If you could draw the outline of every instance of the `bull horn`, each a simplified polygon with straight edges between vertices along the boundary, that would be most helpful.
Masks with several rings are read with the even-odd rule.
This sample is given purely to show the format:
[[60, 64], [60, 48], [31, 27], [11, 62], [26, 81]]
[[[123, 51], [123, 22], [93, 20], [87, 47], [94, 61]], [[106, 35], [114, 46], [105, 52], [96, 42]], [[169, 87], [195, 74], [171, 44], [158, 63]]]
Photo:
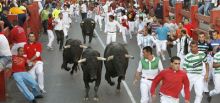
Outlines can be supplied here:
[[94, 24], [96, 22], [92, 21], [90, 22]]
[[70, 46], [72, 45], [67, 45], [63, 47], [66, 49], [72, 47]]
[[134, 56], [126, 54], [125, 53], [125, 57], [128, 58], [134, 59]]
[[107, 59], [107, 61], [109, 61], [113, 59], [114, 58], [113, 54], [111, 57], [110, 55]]
[[106, 58], [101, 57], [97, 57], [97, 60], [106, 61]]
[[84, 48], [84, 49], [88, 48], [88, 47], [84, 45], [80, 45], [80, 48]]
[[82, 59], [81, 59], [77, 62], [80, 63], [86, 62], [86, 58]]
[[80, 22], [83, 23], [84, 23], [84, 21]]

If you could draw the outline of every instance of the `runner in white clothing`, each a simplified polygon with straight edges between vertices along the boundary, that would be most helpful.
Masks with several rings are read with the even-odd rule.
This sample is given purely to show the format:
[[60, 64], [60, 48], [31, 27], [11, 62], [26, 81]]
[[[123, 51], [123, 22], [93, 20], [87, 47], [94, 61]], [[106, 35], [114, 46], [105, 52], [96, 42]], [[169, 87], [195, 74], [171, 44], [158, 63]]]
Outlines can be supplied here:
[[120, 30], [121, 26], [118, 22], [114, 20], [114, 16], [112, 15], [109, 16], [109, 21], [106, 25], [107, 40], [106, 43], [107, 45], [111, 43], [112, 42], [116, 42], [116, 36], [117, 26]]

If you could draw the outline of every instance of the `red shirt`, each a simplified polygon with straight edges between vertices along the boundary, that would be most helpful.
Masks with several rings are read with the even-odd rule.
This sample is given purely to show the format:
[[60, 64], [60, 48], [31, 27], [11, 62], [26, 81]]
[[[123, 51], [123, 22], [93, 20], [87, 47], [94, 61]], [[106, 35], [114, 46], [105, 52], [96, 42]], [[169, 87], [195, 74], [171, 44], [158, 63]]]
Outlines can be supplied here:
[[16, 55], [13, 55], [12, 58], [12, 69], [13, 73], [20, 72], [26, 72], [26, 68], [27, 60], [25, 57]]
[[186, 28], [187, 32], [190, 37], [192, 37], [192, 33], [191, 28], [192, 30], [192, 26], [189, 22], [188, 24], [184, 25], [184, 28]]
[[160, 93], [162, 93], [162, 94], [176, 98], [179, 98], [179, 95], [182, 89], [182, 88], [184, 84], [184, 88], [185, 98], [186, 100], [190, 100], [190, 93], [189, 86], [189, 82], [186, 72], [185, 72], [181, 70], [175, 71], [170, 68], [168, 68], [164, 70], [159, 73], [154, 79], [152, 83], [151, 90], [150, 88], [151, 95], [154, 95], [155, 94], [155, 90], [160, 81], [162, 80], [162, 86], [160, 88]]
[[27, 39], [25, 31], [21, 26], [16, 26], [10, 31], [9, 40], [11, 43], [16, 43], [27, 42]]
[[[36, 53], [39, 52], [40, 52], [40, 55], [42, 51], [42, 47], [41, 43], [37, 42], [33, 43], [28, 43], [24, 45], [24, 52], [27, 57], [28, 60], [32, 59], [35, 55], [36, 57]], [[41, 61], [41, 59], [42, 61], [41, 56], [40, 56], [33, 61]]]
[[53, 20], [54, 19], [50, 18], [48, 20], [48, 28], [46, 29], [50, 30], [53, 30]]

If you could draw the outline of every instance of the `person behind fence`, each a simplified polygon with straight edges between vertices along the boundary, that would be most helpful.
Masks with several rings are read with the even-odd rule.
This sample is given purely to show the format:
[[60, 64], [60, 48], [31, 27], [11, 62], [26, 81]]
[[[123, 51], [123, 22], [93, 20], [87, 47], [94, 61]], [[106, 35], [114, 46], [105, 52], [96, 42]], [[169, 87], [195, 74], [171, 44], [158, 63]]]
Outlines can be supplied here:
[[[205, 53], [198, 50], [198, 42], [196, 41], [192, 41], [190, 44], [191, 53], [190, 51], [185, 57], [183, 65], [183, 69], [187, 72], [187, 75], [189, 79], [190, 85], [190, 92], [191, 90], [194, 85], [195, 95], [196, 93], [194, 103], [200, 103], [202, 102], [203, 94], [205, 86], [204, 81], [207, 82], [208, 80], [209, 74], [209, 70], [207, 60], [207, 55]], [[203, 72], [203, 68], [205, 68], [205, 71], [203, 75]], [[185, 91], [185, 88], [184, 89]], [[184, 94], [183, 95], [184, 97]]]
[[33, 79], [36, 79], [38, 83], [42, 93], [46, 93], [45, 89], [44, 88], [44, 77], [43, 66], [43, 62], [41, 57], [42, 49], [42, 45], [41, 43], [36, 41], [36, 38], [34, 34], [32, 33], [31, 32], [28, 36], [28, 40], [27, 44], [24, 45], [24, 56], [27, 57], [27, 61], [28, 65], [32, 67], [28, 72], [35, 78]]
[[[18, 54], [17, 55], [13, 55], [12, 58], [12, 67], [13, 77], [16, 82], [16, 84], [18, 88], [22, 93], [25, 97], [26, 99], [32, 103], [37, 103], [37, 98], [43, 98], [43, 96], [41, 92], [40, 93], [40, 89], [36, 81], [32, 76], [31, 74], [27, 72], [27, 58], [22, 55], [24, 55], [24, 51], [23, 47], [19, 47], [17, 50]], [[31, 90], [28, 89], [30, 86]]]
[[7, 39], [3, 33], [0, 33], [0, 72], [5, 69], [6, 69], [9, 64], [11, 64], [11, 57], [12, 55], [10, 49], [9, 43]]
[[160, 58], [154, 56], [153, 54], [152, 47], [148, 46], [147, 46], [143, 48], [143, 54], [144, 58], [142, 58], [139, 62], [139, 63], [135, 76], [135, 80], [133, 81], [133, 85], [135, 85], [138, 80], [140, 80], [140, 84], [141, 98], [140, 103], [147, 103], [151, 102], [150, 88], [152, 83], [152, 81], [159, 72], [163, 70], [163, 66], [161, 61]]
[[18, 7], [17, 7], [13, 4], [11, 4], [10, 7], [9, 12], [10, 14], [14, 14], [18, 16], [18, 22], [20, 26], [24, 26], [23, 25], [26, 20], [26, 16], [27, 17], [26, 13]]
[[180, 62], [181, 62], [179, 57], [176, 56], [172, 57], [170, 61], [171, 61], [170, 65], [172, 65], [166, 69], [165, 69], [158, 74], [154, 79], [151, 86], [150, 91], [152, 98], [152, 103], [156, 103], [156, 93], [155, 95], [156, 88], [161, 81], [162, 81], [162, 84], [159, 91], [160, 91], [160, 103], [179, 103], [179, 95], [182, 89], [183, 88], [184, 88], [185, 98], [185, 103], [191, 103], [189, 102], [190, 98], [189, 81], [189, 80], [185, 71], [181, 70], [180, 66]]

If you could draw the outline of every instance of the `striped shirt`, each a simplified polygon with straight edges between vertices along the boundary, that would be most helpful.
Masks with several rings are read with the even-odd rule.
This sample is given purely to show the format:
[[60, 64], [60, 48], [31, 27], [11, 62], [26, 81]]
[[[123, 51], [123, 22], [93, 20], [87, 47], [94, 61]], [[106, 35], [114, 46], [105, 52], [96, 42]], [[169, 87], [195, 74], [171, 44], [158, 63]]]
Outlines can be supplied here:
[[184, 60], [183, 67], [187, 72], [188, 73], [197, 74], [201, 74], [202, 72], [203, 67], [203, 63], [206, 63], [207, 62], [207, 58], [205, 53], [200, 51], [196, 54], [191, 53], [191, 52], [186, 55]]
[[[220, 64], [220, 52], [217, 52], [214, 56], [213, 62], [216, 63]], [[220, 67], [217, 68], [216, 67], [214, 73], [216, 74], [220, 74]]]
[[209, 51], [212, 51], [211, 45], [210, 44], [205, 42], [203, 43], [202, 43], [198, 41], [198, 47], [199, 51], [201, 51], [207, 54]]

